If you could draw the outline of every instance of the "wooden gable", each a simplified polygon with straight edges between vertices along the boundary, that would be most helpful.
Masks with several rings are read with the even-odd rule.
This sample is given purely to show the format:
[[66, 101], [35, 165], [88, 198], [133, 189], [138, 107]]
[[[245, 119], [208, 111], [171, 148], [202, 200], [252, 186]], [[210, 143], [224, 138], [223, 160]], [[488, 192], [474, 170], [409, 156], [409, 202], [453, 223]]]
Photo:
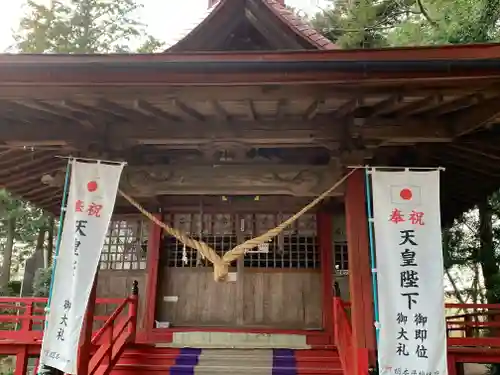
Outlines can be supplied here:
[[335, 45], [315, 30], [308, 24], [276, 0], [222, 0], [211, 8], [197, 26], [190, 30], [187, 35], [169, 48], [167, 52], [201, 51], [289, 50], [335, 49]]

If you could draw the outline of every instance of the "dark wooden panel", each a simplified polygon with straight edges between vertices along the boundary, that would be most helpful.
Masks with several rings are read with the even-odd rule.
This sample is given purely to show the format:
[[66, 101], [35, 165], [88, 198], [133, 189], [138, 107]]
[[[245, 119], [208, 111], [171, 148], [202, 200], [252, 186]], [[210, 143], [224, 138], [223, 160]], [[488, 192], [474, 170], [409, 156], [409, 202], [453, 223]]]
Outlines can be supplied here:
[[[138, 328], [143, 330], [144, 326], [143, 321], [146, 308], [145, 304], [146, 300], [146, 274], [145, 270], [128, 270], [124, 271], [118, 270], [101, 270], [98, 275], [97, 294], [97, 298], [125, 298], [131, 294], [133, 281], [137, 279], [139, 286], [139, 296], [138, 319]], [[96, 315], [101, 315], [110, 314], [116, 309], [117, 305], [108, 305], [106, 306], [97, 306]]]
[[320, 272], [308, 271], [286, 271], [282, 272], [245, 272], [243, 277], [244, 289], [244, 325], [251, 326], [294, 329], [320, 329], [322, 320], [322, 289]]
[[[234, 326], [236, 322], [236, 293], [237, 283], [218, 283], [214, 281], [212, 268], [172, 268], [164, 267], [160, 272], [160, 284], [158, 289], [157, 314], [156, 320], [164, 322], [169, 322], [174, 326]], [[168, 302], [163, 299], [168, 296], [177, 297], [177, 302]]]

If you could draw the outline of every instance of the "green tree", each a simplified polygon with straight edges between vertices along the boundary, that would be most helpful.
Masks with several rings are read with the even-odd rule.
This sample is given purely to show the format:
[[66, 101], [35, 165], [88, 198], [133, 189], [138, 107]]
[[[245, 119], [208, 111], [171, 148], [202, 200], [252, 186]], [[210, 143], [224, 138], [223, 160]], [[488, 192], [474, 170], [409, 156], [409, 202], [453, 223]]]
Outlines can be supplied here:
[[[12, 47], [13, 51], [31, 53], [79, 53], [83, 54], [104, 53], [122, 53], [134, 51], [144, 54], [162, 49], [163, 43], [146, 32], [145, 25], [140, 22], [138, 12], [142, 6], [135, 0], [53, 0], [48, 6], [39, 3], [35, 0], [26, 0], [25, 11], [14, 37], [15, 43]], [[15, 201], [22, 213], [18, 215], [16, 228], [22, 236], [21, 242], [24, 246], [20, 254], [20, 258], [35, 251], [40, 251], [47, 242], [48, 263], [51, 264], [54, 242], [55, 220], [21, 201]], [[37, 272], [34, 282], [35, 295], [42, 296], [47, 294], [51, 274], [50, 269], [41, 269]], [[8, 228], [9, 221], [4, 220], [4, 227]]]
[[[311, 21], [323, 34], [344, 48], [369, 48], [385, 46], [407, 46], [464, 43], [480, 43], [500, 40], [500, 30], [498, 26], [500, 19], [500, 0], [331, 0], [328, 7], [313, 17]], [[500, 202], [499, 193], [479, 201], [477, 207], [456, 220], [453, 226], [444, 230], [443, 234], [445, 270], [454, 289], [454, 295], [461, 301], [469, 300], [492, 303], [500, 303], [500, 271], [499, 267], [500, 249]], [[473, 276], [472, 283], [466, 286], [456, 282], [452, 274], [454, 270], [464, 270]]]
[[390, 45], [423, 45], [481, 43], [498, 41], [500, 37], [500, 31], [497, 26], [500, 19], [500, 0], [421, 0], [426, 10], [427, 17], [409, 17], [401, 22], [397, 28], [388, 33], [388, 40]]
[[479, 43], [500, 40], [500, 31], [497, 26], [500, 19], [500, 0], [362, 0], [330, 0], [328, 6], [312, 18], [311, 22], [329, 38], [343, 48], [369, 48], [391, 46], [408, 46], [442, 44], [471, 43]]
[[146, 32], [145, 25], [139, 21], [138, 12], [141, 7], [136, 0], [118, 0], [114, 1], [102, 0], [73, 0], [67, 1], [53, 0], [49, 6], [41, 4], [34, 0], [28, 0], [25, 7], [25, 13], [14, 36], [15, 44], [12, 49], [20, 52], [39, 53], [99, 53], [128, 52], [135, 50], [142, 52], [153, 52], [161, 47], [162, 43]]
[[326, 36], [343, 48], [372, 48], [388, 46], [387, 36], [390, 31], [401, 24], [405, 20], [417, 16], [424, 19], [427, 14], [420, 0], [330, 0], [328, 6], [312, 18], [311, 23]]
[[35, 208], [26, 202], [14, 198], [5, 190], [0, 190], [0, 244], [2, 252], [2, 265], [0, 273], [0, 290], [4, 293], [8, 293], [8, 287], [12, 271], [17, 272], [24, 261], [28, 257], [32, 254], [37, 245], [43, 250], [45, 240], [41, 236], [42, 228], [46, 228], [48, 224], [49, 216], [42, 211]]

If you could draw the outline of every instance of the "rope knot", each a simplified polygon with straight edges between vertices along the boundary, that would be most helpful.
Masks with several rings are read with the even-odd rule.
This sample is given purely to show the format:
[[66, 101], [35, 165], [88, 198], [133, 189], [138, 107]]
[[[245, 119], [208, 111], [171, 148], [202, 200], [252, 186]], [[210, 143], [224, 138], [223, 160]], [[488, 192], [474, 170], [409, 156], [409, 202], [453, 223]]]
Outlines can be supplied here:
[[226, 262], [222, 260], [214, 262], [214, 280], [218, 282], [226, 281], [229, 271], [229, 263]]

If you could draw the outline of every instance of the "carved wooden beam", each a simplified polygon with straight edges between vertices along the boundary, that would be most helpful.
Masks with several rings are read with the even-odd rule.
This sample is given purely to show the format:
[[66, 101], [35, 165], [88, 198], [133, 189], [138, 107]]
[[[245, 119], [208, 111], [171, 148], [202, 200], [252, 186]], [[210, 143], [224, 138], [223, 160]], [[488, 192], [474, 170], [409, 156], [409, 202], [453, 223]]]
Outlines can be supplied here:
[[[220, 124], [208, 123], [202, 126], [198, 123], [166, 124], [157, 123], [153, 121], [149, 124], [119, 123], [109, 125], [106, 133], [87, 131], [75, 128], [68, 124], [36, 124], [36, 126], [12, 126], [8, 123], [0, 123], [0, 141], [10, 144], [23, 145], [53, 144], [58, 145], [81, 139], [100, 140], [104, 135], [111, 140], [130, 140], [142, 144], [150, 144], [192, 148], [217, 140], [228, 142], [239, 142], [260, 147], [272, 147], [278, 144], [301, 145], [337, 142], [342, 140], [342, 123], [338, 120], [326, 119], [318, 121], [242, 122], [232, 122], [228, 127]], [[350, 134], [362, 137], [367, 140], [380, 140], [394, 143], [449, 142], [452, 138], [446, 123], [404, 118], [393, 120], [387, 119], [356, 119], [349, 127]]]
[[[135, 197], [150, 197], [162, 195], [266, 195], [317, 196], [336, 183], [340, 176], [340, 169], [332, 166], [292, 165], [274, 164], [276, 165], [222, 165], [210, 166], [168, 165], [146, 166], [129, 166], [124, 169], [120, 185], [123, 190]], [[64, 173], [61, 169], [48, 184], [51, 186], [61, 187], [64, 179]], [[343, 186], [331, 194], [338, 195], [343, 194]]]

